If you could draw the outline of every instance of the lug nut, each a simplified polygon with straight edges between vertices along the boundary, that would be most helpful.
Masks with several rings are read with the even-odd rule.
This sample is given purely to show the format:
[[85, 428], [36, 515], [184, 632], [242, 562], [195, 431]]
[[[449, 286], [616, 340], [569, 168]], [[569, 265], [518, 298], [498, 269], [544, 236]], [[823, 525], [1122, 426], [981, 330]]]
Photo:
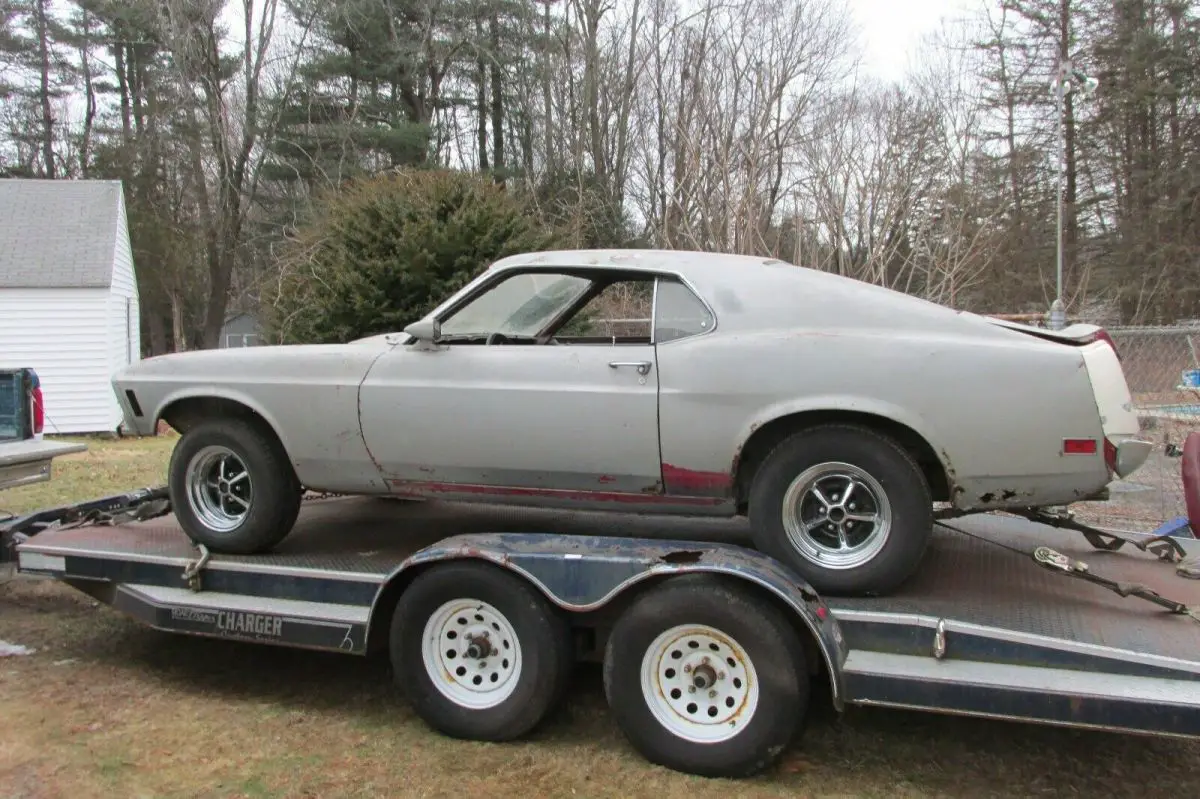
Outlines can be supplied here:
[[684, 673], [689, 673], [693, 670], [690, 664], [683, 666], [683, 669]]
[[709, 694], [709, 698], [714, 698], [717, 696], [717, 692], [714, 690], [710, 690], [708, 696]]
[[722, 671], [718, 673], [718, 680], [722, 680], [726, 679], [726, 672]]

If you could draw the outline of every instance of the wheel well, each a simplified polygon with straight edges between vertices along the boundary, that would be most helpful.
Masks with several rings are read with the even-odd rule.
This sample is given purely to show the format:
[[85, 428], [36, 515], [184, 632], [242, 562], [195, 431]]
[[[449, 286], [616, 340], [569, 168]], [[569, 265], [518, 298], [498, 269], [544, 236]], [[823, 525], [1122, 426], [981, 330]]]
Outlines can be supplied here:
[[251, 423], [270, 438], [284, 458], [291, 461], [276, 430], [263, 416], [250, 407], [238, 401], [221, 397], [189, 397], [173, 401], [160, 412], [159, 418], [181, 434], [201, 422], [216, 418], [237, 418]]
[[221, 397], [189, 397], [173, 401], [160, 412], [159, 418], [181, 434], [199, 422], [214, 418], [241, 418], [252, 422], [268, 430], [278, 439], [273, 428], [261, 415], [248, 406], [235, 400]]
[[772, 449], [780, 442], [796, 432], [820, 425], [841, 423], [858, 425], [892, 438], [915, 458], [929, 484], [935, 502], [949, 501], [950, 486], [946, 470], [930, 444], [919, 434], [909, 427], [888, 418], [865, 412], [821, 410], [796, 413], [773, 420], [755, 429], [740, 451], [734, 476], [736, 496], [740, 510], [744, 511], [755, 474]]

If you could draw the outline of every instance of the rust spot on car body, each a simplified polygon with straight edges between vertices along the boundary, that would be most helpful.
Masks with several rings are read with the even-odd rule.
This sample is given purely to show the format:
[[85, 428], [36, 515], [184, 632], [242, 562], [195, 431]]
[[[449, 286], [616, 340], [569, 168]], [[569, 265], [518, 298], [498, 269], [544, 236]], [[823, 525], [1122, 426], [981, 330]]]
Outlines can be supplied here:
[[598, 483], [603, 484], [609, 484], [615, 482], [615, 478], [610, 475], [601, 475], [598, 479]]
[[690, 497], [725, 497], [730, 493], [733, 483], [732, 473], [706, 471], [687, 469], [664, 463], [661, 466], [665, 489], [668, 494]]
[[655, 504], [662, 505], [715, 506], [723, 502], [722, 497], [702, 496], [665, 496], [658, 489], [658, 485], [650, 486], [638, 493], [512, 486], [501, 486], [393, 479], [388, 479], [388, 485], [396, 496], [423, 497], [456, 495], [463, 496], [526, 498], [534, 505], [538, 499], [555, 500], [565, 500], [570, 502], [645, 505]]

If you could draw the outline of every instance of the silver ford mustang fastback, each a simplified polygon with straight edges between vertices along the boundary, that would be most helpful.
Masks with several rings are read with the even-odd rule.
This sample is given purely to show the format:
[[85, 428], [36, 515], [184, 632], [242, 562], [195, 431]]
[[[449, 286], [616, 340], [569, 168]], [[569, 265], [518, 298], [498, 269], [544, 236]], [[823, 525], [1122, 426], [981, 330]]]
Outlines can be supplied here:
[[408, 329], [343, 344], [271, 346], [187, 352], [145, 359], [113, 377], [130, 428], [150, 436], [161, 418], [181, 433], [167, 475], [173, 508], [186, 533], [216, 552], [249, 553], [269, 550], [290, 533], [304, 490], [649, 513], [748, 517], [757, 547], [791, 566], [819, 591], [844, 594], [887, 593], [913, 574], [929, 541], [935, 502], [963, 511], [1062, 505], [1089, 498], [1141, 466], [1148, 455], [1116, 348], [1101, 328], [1084, 324], [1053, 332], [960, 312], [876, 286], [771, 259], [696, 252], [631, 250], [532, 252], [498, 261]]

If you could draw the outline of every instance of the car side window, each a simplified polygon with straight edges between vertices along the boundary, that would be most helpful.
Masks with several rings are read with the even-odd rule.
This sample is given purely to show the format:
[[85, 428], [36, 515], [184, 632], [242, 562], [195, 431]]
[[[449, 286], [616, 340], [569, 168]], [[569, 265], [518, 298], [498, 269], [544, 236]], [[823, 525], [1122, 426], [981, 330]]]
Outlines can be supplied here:
[[556, 333], [556, 340], [565, 343], [649, 343], [651, 334], [654, 280], [650, 278], [638, 280], [622, 280], [608, 285], [588, 300]]
[[715, 325], [715, 319], [710, 311], [691, 289], [679, 280], [664, 278], [659, 281], [654, 312], [654, 342], [661, 343], [700, 334], [711, 330]]
[[557, 315], [562, 313], [588, 289], [590, 281], [584, 278], [565, 274], [529, 272], [515, 274], [488, 289], [441, 322], [442, 336], [485, 337], [491, 334], [528, 337], [536, 335]]

